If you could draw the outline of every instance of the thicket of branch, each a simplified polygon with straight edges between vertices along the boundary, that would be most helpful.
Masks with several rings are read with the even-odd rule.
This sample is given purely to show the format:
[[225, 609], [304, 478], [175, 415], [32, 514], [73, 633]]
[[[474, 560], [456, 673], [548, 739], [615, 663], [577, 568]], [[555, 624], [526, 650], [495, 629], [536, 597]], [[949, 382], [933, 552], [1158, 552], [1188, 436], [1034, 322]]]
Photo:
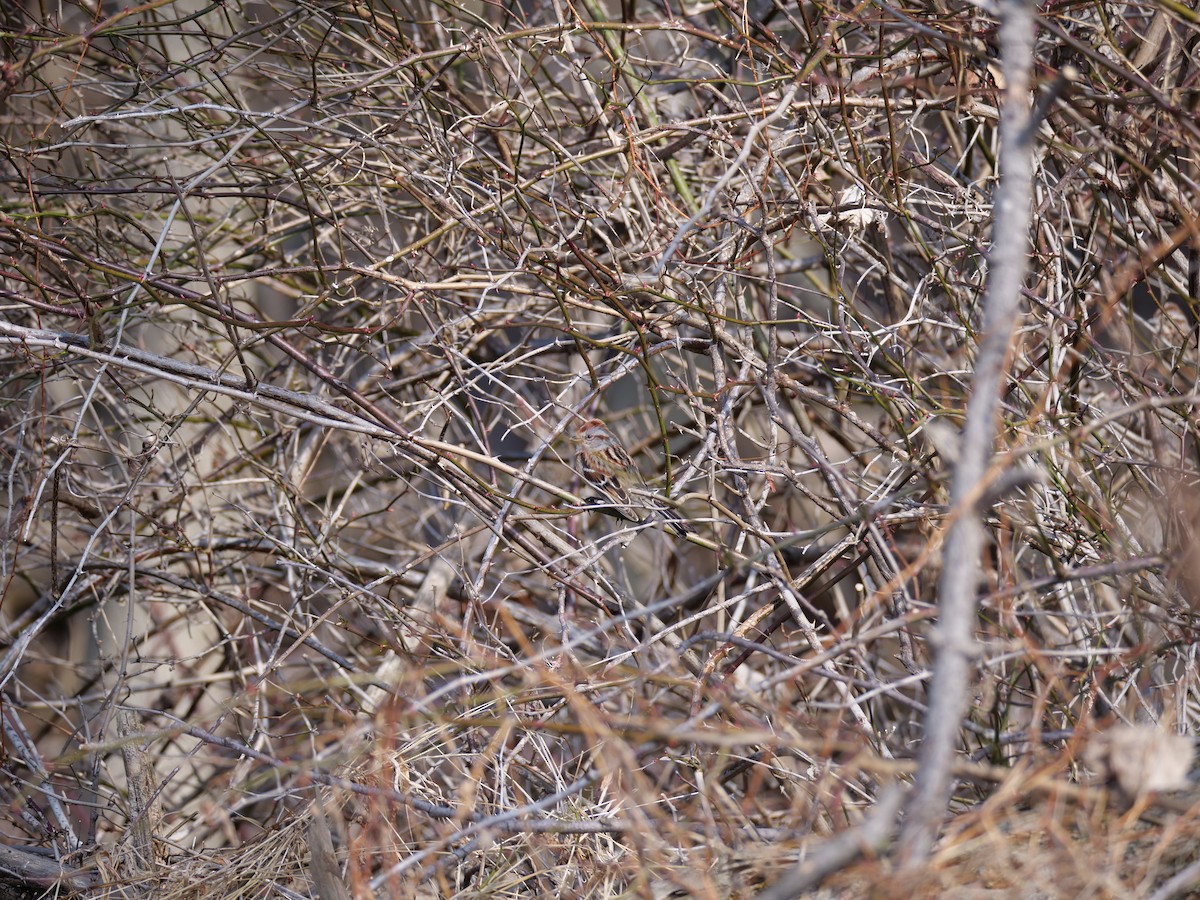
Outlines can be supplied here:
[[[5, 846], [44, 848], [0, 867], [99, 896], [143, 888], [161, 896], [337, 896], [746, 896], [861, 823], [889, 784], [908, 780], [922, 727], [942, 566], [951, 472], [978, 344], [989, 243], [1024, 238], [991, 233], [998, 113], [995, 11], [989, 2], [621, 4], [151, 2], [123, 9], [32, 1], [0, 7], [0, 471]], [[1197, 16], [1166, 1], [1041, 8], [1036, 53], [1033, 273], [1003, 395], [987, 508], [973, 709], [963, 725], [952, 817], [924, 889], [977, 879], [1022, 892], [1146, 892], [1189, 870], [1193, 815], [1158, 829], [1107, 813], [1102, 789], [1085, 784], [1078, 750], [1099, 730], [1136, 721], [1190, 734], [1195, 725], [1197, 295]], [[593, 415], [618, 432], [647, 480], [697, 531], [686, 541], [594, 508], [569, 436]], [[815, 876], [848, 893], [889, 875], [886, 861]]]

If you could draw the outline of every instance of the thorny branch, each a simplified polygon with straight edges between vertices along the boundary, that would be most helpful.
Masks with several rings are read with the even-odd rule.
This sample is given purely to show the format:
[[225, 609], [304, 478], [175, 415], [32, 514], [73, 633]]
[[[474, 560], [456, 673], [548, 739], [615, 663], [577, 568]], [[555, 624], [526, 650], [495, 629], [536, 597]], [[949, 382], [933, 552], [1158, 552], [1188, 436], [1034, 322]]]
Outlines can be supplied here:
[[[1040, 6], [1035, 42], [1017, 51], [1030, 83], [996, 69], [1000, 21], [994, 4], [697, 4], [191, 3], [163, 0], [134, 5], [0, 4], [0, 641], [5, 748], [0, 848], [50, 847], [54, 864], [12, 849], [24, 877], [95, 891], [280, 896], [311, 893], [306, 823], [322, 808], [350, 895], [408, 896], [435, 879], [443, 895], [616, 896], [632, 892], [726, 896], [818, 880], [861, 895], [880, 870], [854, 871], [853, 854], [886, 852], [876, 803], [921, 760], [948, 774], [976, 758], [1012, 768], [1016, 786], [975, 778], [927, 789], [914, 857], [972, 868], [947, 818], [1014, 816], [1027, 771], [1058, 788], [1080, 775], [1076, 750], [1097, 728], [1122, 719], [1189, 731], [1196, 721], [1197, 437], [1197, 18], [1178, 4]], [[583, 477], [567, 434], [591, 416], [608, 423], [655, 494], [697, 530], [686, 542], [610, 513]], [[154, 765], [157, 857], [139, 868], [120, 853], [134, 822], [114, 723], [141, 716], [140, 747]], [[1011, 108], [1005, 90], [1034, 99], [1028, 228], [993, 208]], [[1021, 323], [985, 311], [984, 287], [1019, 275], [1002, 253], [1032, 254]], [[1159, 847], [1122, 872], [1084, 865], [1135, 893], [1169, 879], [1175, 855]], [[937, 678], [966, 689], [970, 705], [937, 712]], [[955, 674], [932, 649], [936, 636], [971, 668]], [[1092, 890], [1049, 865], [1057, 890]], [[950, 595], [977, 606], [946, 617]]]

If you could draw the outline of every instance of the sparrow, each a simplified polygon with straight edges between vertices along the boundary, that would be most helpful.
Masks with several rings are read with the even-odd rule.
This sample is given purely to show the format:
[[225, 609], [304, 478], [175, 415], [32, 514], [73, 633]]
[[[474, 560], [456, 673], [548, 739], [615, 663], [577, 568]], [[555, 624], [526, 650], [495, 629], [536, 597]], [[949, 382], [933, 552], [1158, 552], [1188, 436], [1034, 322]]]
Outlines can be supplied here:
[[660, 519], [667, 530], [681, 538], [695, 532], [687, 523], [646, 489], [641, 473], [621, 443], [601, 420], [593, 418], [584, 421], [575, 429], [574, 440], [578, 447], [578, 457], [582, 475], [605, 496], [598, 501], [609, 506], [622, 518], [640, 524], [649, 516]]

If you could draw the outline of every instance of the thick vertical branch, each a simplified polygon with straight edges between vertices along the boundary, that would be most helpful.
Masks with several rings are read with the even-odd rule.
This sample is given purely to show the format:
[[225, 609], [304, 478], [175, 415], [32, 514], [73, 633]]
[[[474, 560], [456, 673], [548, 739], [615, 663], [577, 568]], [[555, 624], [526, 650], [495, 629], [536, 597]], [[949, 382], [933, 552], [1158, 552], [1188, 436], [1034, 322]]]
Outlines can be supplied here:
[[944, 546], [944, 569], [939, 585], [940, 623], [931, 636], [936, 652], [924, 738], [920, 748], [915, 789], [911, 797], [901, 835], [901, 854], [907, 865], [919, 864], [929, 854], [952, 788], [951, 767], [971, 686], [971, 665], [976, 651], [973, 630], [984, 531], [978, 502], [986, 492], [982, 483], [992, 455], [1001, 384], [1018, 318], [1022, 285], [1027, 274], [1032, 172], [1032, 131], [1030, 125], [1031, 75], [1035, 27], [1034, 6], [1026, 0], [1004, 0], [1000, 33], [1002, 68], [1006, 82], [1000, 128], [1000, 177], [996, 193], [989, 275], [982, 332], [961, 449], [952, 489], [955, 517]]

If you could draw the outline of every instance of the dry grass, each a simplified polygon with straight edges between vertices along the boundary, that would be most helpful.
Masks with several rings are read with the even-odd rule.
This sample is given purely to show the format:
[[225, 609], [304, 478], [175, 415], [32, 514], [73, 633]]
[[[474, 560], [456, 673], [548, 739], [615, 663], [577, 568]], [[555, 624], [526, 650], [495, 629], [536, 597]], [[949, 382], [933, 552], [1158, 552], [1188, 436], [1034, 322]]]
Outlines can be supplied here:
[[[135, 7], [29, 0], [0, 8], [0, 387], [3, 789], [0, 845], [50, 852], [0, 863], [26, 881], [97, 897], [750, 897], [863, 824], [888, 785], [910, 782], [922, 731], [941, 570], [949, 485], [980, 327], [988, 245], [992, 215], [998, 117], [992, 4], [557, 4], [149, 2]], [[1196, 879], [1197, 809], [1185, 794], [1131, 796], [1086, 778], [1082, 750], [1120, 721], [1192, 735], [1197, 717], [1194, 611], [1199, 597], [1196, 302], [1200, 291], [1196, 14], [1164, 2], [1045, 6], [1039, 23], [1032, 277], [1003, 400], [977, 629], [980, 652], [948, 821], [929, 866], [902, 872], [880, 844], [813, 879], [822, 896], [1182, 896]], [[595, 414], [620, 433], [644, 474], [698, 531], [686, 542], [591, 509], [568, 436], [579, 418]], [[315, 809], [332, 833], [333, 862], [311, 849]], [[133, 711], [145, 734], [118, 733], [119, 712]]]

